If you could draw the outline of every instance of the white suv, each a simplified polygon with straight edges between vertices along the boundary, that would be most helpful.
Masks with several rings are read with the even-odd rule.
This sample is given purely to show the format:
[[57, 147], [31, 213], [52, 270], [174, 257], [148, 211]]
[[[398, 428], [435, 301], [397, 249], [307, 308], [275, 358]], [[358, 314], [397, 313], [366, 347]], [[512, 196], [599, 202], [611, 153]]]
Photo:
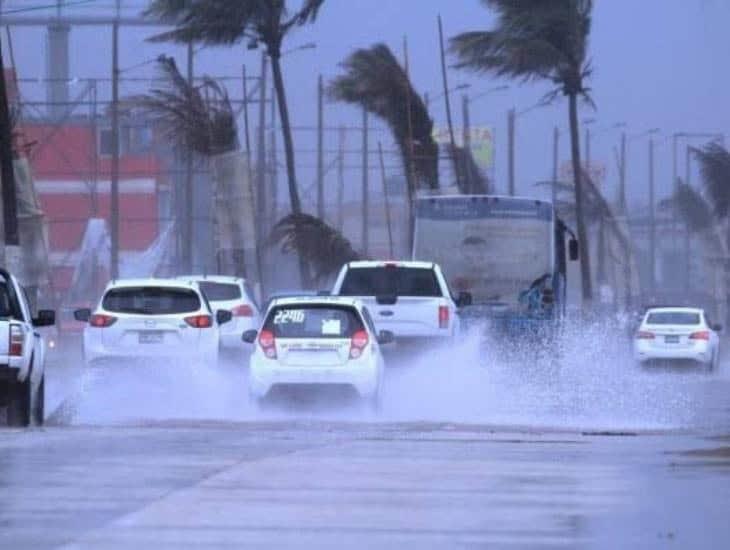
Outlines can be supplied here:
[[119, 361], [124, 360], [177, 358], [210, 365], [217, 363], [219, 343], [219, 326], [231, 320], [231, 312], [222, 309], [214, 313], [197, 283], [159, 279], [131, 279], [113, 281], [107, 287], [96, 310], [82, 309], [74, 312], [76, 320], [87, 322], [83, 337], [83, 350], [86, 363], [91, 364], [105, 360]]
[[464, 292], [455, 300], [452, 296], [445, 278], [437, 264], [431, 262], [411, 261], [358, 261], [346, 264], [342, 269], [335, 283], [332, 294], [338, 296], [356, 297], [369, 309], [378, 329], [391, 331], [398, 342], [417, 339], [426, 339], [430, 340], [452, 338], [460, 332], [460, 319], [457, 314], [458, 307], [470, 304], [471, 296]]
[[220, 327], [220, 343], [223, 348], [242, 348], [241, 336], [245, 331], [258, 328], [260, 324], [260, 310], [255, 299], [253, 290], [245, 279], [231, 276], [219, 276], [197, 275], [195, 276], [181, 276], [176, 279], [197, 282], [214, 310], [221, 309], [231, 311], [232, 315], [232, 321]]

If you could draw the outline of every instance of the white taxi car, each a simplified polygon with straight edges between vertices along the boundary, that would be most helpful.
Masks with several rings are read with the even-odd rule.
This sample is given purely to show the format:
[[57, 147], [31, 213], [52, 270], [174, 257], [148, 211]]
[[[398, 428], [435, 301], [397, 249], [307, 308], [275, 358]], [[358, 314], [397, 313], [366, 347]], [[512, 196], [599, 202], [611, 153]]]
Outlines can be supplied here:
[[86, 363], [91, 364], [107, 360], [111, 361], [161, 359], [175, 358], [210, 365], [217, 363], [219, 344], [219, 326], [231, 320], [232, 314], [226, 310], [212, 311], [197, 283], [162, 279], [129, 279], [112, 281], [105, 290], [99, 304], [93, 312], [89, 309], [76, 310], [74, 315], [77, 320], [87, 322], [83, 336], [83, 350]]
[[256, 345], [250, 359], [249, 390], [251, 397], [258, 401], [277, 385], [344, 385], [352, 387], [373, 405], [377, 406], [381, 391], [384, 363], [380, 345], [391, 342], [394, 336], [388, 330], [377, 333], [370, 314], [359, 301], [350, 298], [328, 297], [292, 297], [272, 300], [261, 329], [248, 331], [243, 336], [244, 341]]
[[697, 308], [664, 307], [648, 309], [634, 337], [634, 357], [641, 364], [659, 360], [688, 360], [703, 365], [709, 370], [716, 368], [719, 360], [719, 340], [718, 333], [723, 327], [710, 323], [704, 310]]

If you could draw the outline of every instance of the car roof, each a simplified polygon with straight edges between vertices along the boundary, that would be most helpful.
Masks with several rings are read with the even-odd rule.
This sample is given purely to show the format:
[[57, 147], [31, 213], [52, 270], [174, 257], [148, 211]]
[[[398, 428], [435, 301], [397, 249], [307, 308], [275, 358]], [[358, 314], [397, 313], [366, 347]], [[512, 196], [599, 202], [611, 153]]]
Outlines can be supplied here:
[[177, 280], [200, 281], [207, 281], [223, 283], [227, 283], [238, 284], [245, 281], [245, 279], [240, 277], [223, 275], [212, 275], [201, 274], [197, 275], [181, 275], [174, 278]]
[[198, 290], [198, 286], [196, 282], [192, 281], [158, 278], [132, 278], [128, 279], [118, 279], [110, 281], [107, 286], [107, 290], [114, 288], [135, 287], [142, 287], [146, 286], [172, 288], [189, 288]]
[[704, 310], [701, 308], [683, 307], [679, 307], [663, 306], [661, 307], [656, 307], [648, 308], [646, 312], [648, 313], [659, 312], [675, 312], [698, 313], [703, 313]]
[[353, 261], [348, 263], [348, 268], [367, 268], [384, 267], [387, 265], [404, 268], [418, 268], [422, 269], [424, 268], [429, 269], [434, 268], [438, 265], [433, 262], [404, 260], [369, 260], [365, 261]]
[[299, 296], [297, 297], [292, 297], [274, 298], [271, 302], [271, 306], [290, 305], [336, 305], [351, 306], [361, 310], [363, 304], [358, 300], [350, 297], [328, 296]]

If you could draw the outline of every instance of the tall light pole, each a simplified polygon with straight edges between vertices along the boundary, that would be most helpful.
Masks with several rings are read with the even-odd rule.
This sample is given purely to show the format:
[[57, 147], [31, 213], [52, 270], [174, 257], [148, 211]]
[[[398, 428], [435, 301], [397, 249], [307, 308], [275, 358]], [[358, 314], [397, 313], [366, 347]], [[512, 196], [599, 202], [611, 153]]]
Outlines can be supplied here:
[[119, 171], [119, 115], [118, 102], [119, 75], [118, 42], [119, 22], [115, 19], [112, 26], [112, 84], [111, 117], [111, 139], [110, 202], [110, 246], [110, 264], [111, 278], [115, 279], [119, 277]]
[[438, 22], [439, 38], [441, 65], [443, 86], [447, 119], [448, 126], [452, 160], [456, 179], [457, 187], [462, 188], [460, 180], [460, 172], [456, 155], [456, 147], [450, 105], [450, 99], [446, 67], [442, 23], [441, 16], [438, 14]]
[[656, 285], [656, 232], [655, 209], [655, 193], [654, 170], [654, 140], [653, 136], [659, 132], [659, 128], [655, 128], [648, 131], [649, 137], [648, 148], [649, 158], [649, 187], [648, 191], [649, 195], [649, 252], [650, 274], [650, 285], [653, 290]]
[[516, 191], [515, 186], [515, 127], [517, 117], [521, 116], [543, 105], [542, 101], [520, 111], [518, 111], [514, 108], [509, 108], [507, 115], [508, 147], [508, 196], [514, 196]]

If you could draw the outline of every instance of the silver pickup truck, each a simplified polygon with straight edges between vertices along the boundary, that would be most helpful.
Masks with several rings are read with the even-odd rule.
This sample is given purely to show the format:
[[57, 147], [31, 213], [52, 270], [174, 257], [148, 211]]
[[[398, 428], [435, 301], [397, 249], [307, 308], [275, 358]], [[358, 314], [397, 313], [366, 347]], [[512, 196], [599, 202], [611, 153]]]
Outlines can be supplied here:
[[45, 343], [37, 328], [55, 324], [55, 312], [51, 310], [41, 310], [35, 319], [32, 315], [30, 305], [25, 291], [16, 278], [4, 269], [0, 268], [0, 420], [4, 416], [9, 426], [26, 426], [33, 422], [40, 426], [44, 420], [44, 389]]

